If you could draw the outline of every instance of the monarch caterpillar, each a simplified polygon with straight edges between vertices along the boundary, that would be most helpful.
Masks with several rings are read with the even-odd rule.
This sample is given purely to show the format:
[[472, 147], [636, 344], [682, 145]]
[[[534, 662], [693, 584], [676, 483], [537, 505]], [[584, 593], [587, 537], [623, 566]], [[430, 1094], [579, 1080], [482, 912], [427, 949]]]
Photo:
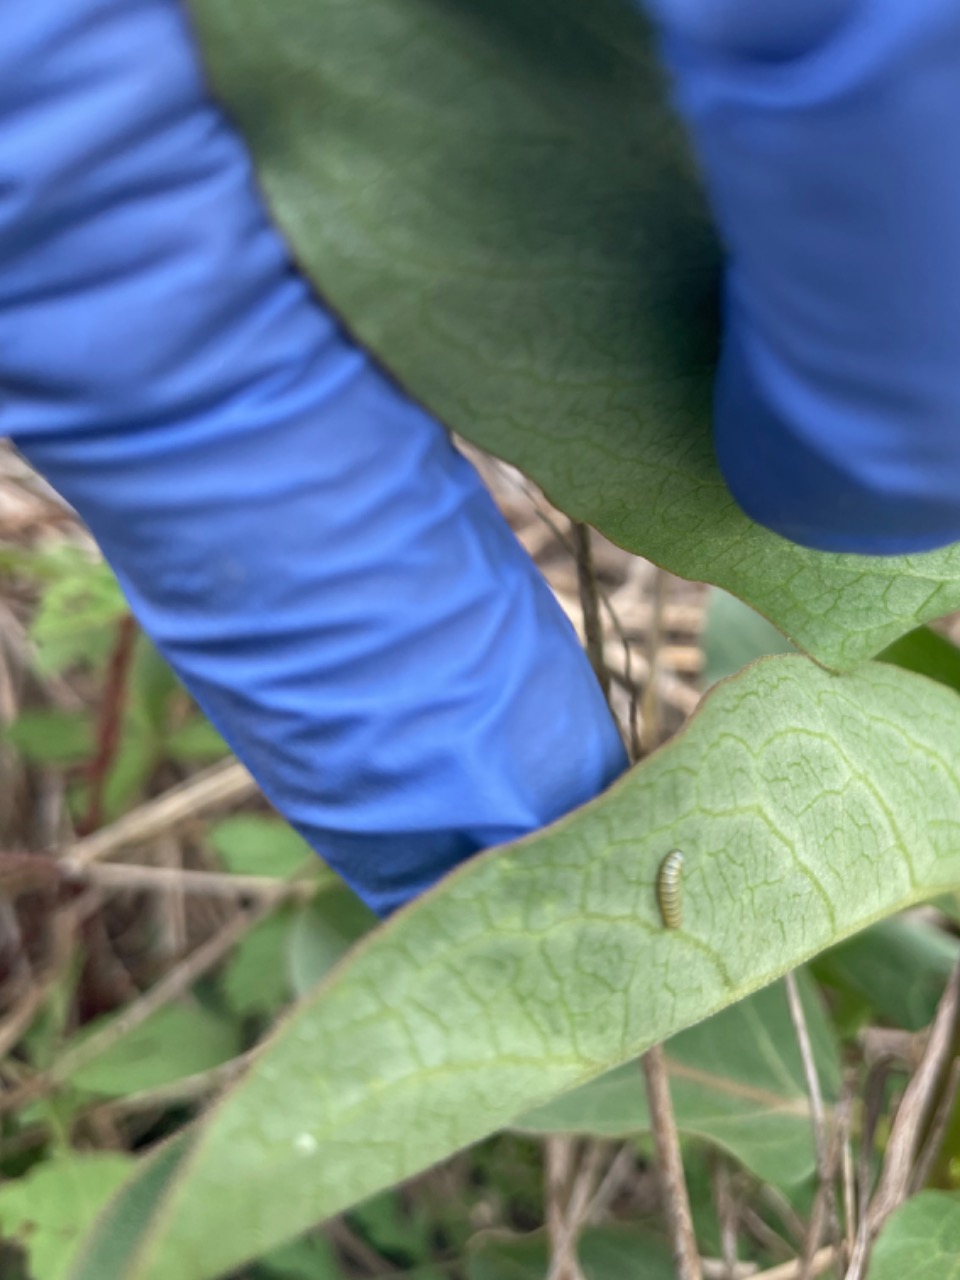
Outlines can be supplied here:
[[681, 926], [682, 918], [681, 893], [681, 879], [685, 857], [681, 851], [675, 850], [667, 854], [661, 863], [657, 874], [656, 891], [658, 905], [664, 927], [675, 930]]

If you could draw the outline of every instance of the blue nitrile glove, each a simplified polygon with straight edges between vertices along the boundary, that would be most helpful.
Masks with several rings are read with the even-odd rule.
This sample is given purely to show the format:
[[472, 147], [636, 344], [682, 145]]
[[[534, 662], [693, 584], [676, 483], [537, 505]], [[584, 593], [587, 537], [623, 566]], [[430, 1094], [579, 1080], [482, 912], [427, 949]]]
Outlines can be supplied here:
[[31, 0], [6, 15], [0, 51], [0, 425], [86, 519], [119, 575], [137, 616], [274, 802], [377, 911], [390, 911], [477, 849], [525, 834], [596, 794], [626, 765], [619, 738], [574, 633], [477, 478], [435, 421], [404, 397], [312, 298], [264, 213], [242, 145], [207, 98], [183, 12], [172, 0]]
[[918, 551], [960, 539], [960, 5], [956, 0], [646, 0], [664, 30], [663, 46], [730, 255], [723, 354], [716, 392], [715, 435], [718, 458], [733, 493], [751, 516], [796, 541], [824, 549], [882, 553]]

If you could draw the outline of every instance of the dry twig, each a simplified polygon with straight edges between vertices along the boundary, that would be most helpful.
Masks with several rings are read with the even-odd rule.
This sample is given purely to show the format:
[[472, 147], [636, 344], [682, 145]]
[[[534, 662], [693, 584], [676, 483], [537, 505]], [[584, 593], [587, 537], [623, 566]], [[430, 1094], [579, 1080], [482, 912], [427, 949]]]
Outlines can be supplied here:
[[75, 870], [89, 866], [92, 862], [112, 856], [131, 845], [152, 840], [211, 809], [239, 802], [257, 793], [257, 785], [245, 767], [235, 761], [228, 761], [203, 772], [158, 797], [143, 804], [96, 833], [78, 841], [62, 851], [61, 860], [68, 869]]
[[[752, 1280], [800, 1280], [804, 1263], [800, 1258], [774, 1267], [765, 1271], [756, 1273]], [[814, 1255], [809, 1274], [815, 1278], [823, 1275], [834, 1266], [838, 1256], [837, 1249], [833, 1246], [825, 1246]]]
[[947, 1082], [936, 1108], [927, 1136], [923, 1144], [911, 1177], [908, 1194], [912, 1195], [921, 1190], [927, 1183], [944, 1139], [953, 1112], [960, 1084], [960, 1057], [954, 1057], [950, 1065]]
[[632, 1177], [636, 1166], [636, 1155], [630, 1143], [625, 1143], [614, 1158], [587, 1207], [585, 1221], [592, 1224], [601, 1221], [610, 1206]]
[[648, 638], [647, 660], [649, 665], [648, 677], [641, 704], [641, 746], [644, 753], [648, 754], [658, 746], [661, 734], [658, 671], [663, 640], [663, 620], [669, 587], [669, 574], [657, 567], [654, 580], [653, 610]]
[[[718, 1280], [736, 1280], [741, 1269], [737, 1255], [737, 1244], [739, 1220], [739, 1209], [733, 1188], [733, 1180], [729, 1163], [721, 1154], [712, 1163], [712, 1185], [715, 1209], [720, 1230], [720, 1239], [722, 1255], [722, 1271]], [[704, 1270], [705, 1280], [709, 1280], [708, 1270], [704, 1259]]]
[[890, 1214], [901, 1204], [908, 1194], [911, 1176], [922, 1137], [923, 1126], [934, 1100], [934, 1094], [954, 1046], [960, 1008], [960, 964], [951, 976], [940, 1002], [919, 1067], [906, 1088], [892, 1128], [880, 1180], [869, 1210], [871, 1236], [875, 1233]]
[[129, 676], [137, 634], [137, 625], [132, 615], [126, 613], [117, 623], [115, 645], [108, 665], [97, 725], [95, 754], [85, 770], [90, 786], [89, 799], [86, 812], [77, 828], [82, 835], [90, 834], [101, 825], [104, 794], [108, 777], [119, 747]]
[[801, 1280], [810, 1280], [813, 1260], [820, 1248], [824, 1227], [828, 1223], [835, 1228], [835, 1205], [833, 1183], [833, 1171], [830, 1166], [824, 1104], [816, 1065], [795, 973], [789, 972], [784, 979], [790, 1014], [799, 1047], [810, 1105], [816, 1161], [818, 1184], [808, 1235], [804, 1247]]
[[702, 1272], [683, 1169], [678, 1134], [669, 1091], [669, 1078], [662, 1046], [658, 1045], [647, 1051], [641, 1059], [645, 1077], [652, 1129], [657, 1155], [658, 1167], [671, 1237], [678, 1280], [702, 1280]]
[[185, 992], [206, 972], [220, 961], [242, 936], [262, 920], [274, 909], [275, 901], [270, 899], [254, 908], [237, 914], [219, 931], [172, 969], [143, 995], [128, 1005], [97, 1032], [88, 1037], [72, 1050], [68, 1049], [49, 1069], [34, 1076], [15, 1089], [0, 1095], [0, 1115], [7, 1114], [54, 1090], [72, 1074], [103, 1053], [117, 1041], [143, 1023], [162, 1007]]
[[585, 1280], [576, 1253], [576, 1233], [568, 1229], [567, 1214], [575, 1160], [576, 1146], [573, 1139], [557, 1136], [546, 1140], [546, 1216], [551, 1256], [547, 1280]]
[[145, 1112], [164, 1109], [171, 1106], [200, 1100], [216, 1092], [239, 1077], [249, 1064], [252, 1054], [244, 1054], [207, 1070], [180, 1078], [165, 1085], [127, 1095], [107, 1102], [98, 1102], [79, 1111], [77, 1118], [114, 1121]]
[[871, 1246], [884, 1223], [906, 1198], [915, 1177], [916, 1165], [925, 1158], [919, 1153], [925, 1123], [936, 1100], [936, 1092], [955, 1044], [960, 1010], [960, 964], [953, 971], [939, 1004], [920, 1063], [905, 1090], [893, 1124], [879, 1181], [869, 1206], [862, 1212], [853, 1253], [844, 1280], [862, 1280], [866, 1276]]
[[750, 1205], [742, 1205], [740, 1211], [740, 1220], [742, 1225], [763, 1249], [775, 1256], [779, 1254], [785, 1259], [795, 1259], [795, 1251], [781, 1235]]
[[589, 526], [579, 522], [571, 522], [571, 532], [575, 554], [586, 651], [605, 698], [609, 701], [610, 691], [609, 676], [604, 659], [604, 642], [596, 575], [594, 569]]

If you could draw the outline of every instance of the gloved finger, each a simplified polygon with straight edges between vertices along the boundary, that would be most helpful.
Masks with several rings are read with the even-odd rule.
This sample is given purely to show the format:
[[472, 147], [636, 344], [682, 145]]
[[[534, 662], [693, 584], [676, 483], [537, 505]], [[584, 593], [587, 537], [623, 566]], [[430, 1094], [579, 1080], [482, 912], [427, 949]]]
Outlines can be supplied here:
[[[664, 45], [729, 255], [725, 341], [716, 393], [715, 438], [719, 461], [735, 496], [748, 514], [795, 541], [828, 550], [888, 553], [920, 551], [960, 539], [960, 166], [955, 122], [960, 118], [960, 9], [952, 0], [856, 2], [828, 34], [781, 62], [733, 54], [666, 26]], [[770, 20], [796, 6], [769, 5]], [[657, 0], [662, 14], [673, 12], [670, 0]]]
[[718, 53], [743, 57], [777, 60], [793, 58], [808, 52], [838, 29], [853, 13], [862, 0], [648, 0], [649, 11], [674, 35], [711, 48]]
[[37, 0], [10, 17], [0, 49], [0, 379], [4, 428], [89, 522], [143, 624], [278, 807], [378, 912], [393, 909], [478, 848], [526, 833], [596, 794], [625, 766], [620, 740], [574, 633], [477, 478], [436, 421], [404, 396], [311, 296], [260, 203], [243, 146], [208, 97], [183, 12], [169, 0]]

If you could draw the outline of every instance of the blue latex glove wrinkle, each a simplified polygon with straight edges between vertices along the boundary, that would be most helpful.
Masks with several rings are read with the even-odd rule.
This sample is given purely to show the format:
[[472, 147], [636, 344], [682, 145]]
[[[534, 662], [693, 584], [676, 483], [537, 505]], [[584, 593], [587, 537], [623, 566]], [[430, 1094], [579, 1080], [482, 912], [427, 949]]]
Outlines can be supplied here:
[[960, 540], [960, 89], [960, 5], [947, 0], [650, 0], [664, 30], [663, 53], [673, 72], [678, 104], [688, 122], [729, 254], [724, 346], [716, 391], [714, 434], [719, 461], [733, 493], [749, 515], [799, 543], [834, 551], [908, 554]]
[[622, 745], [575, 634], [476, 476], [434, 419], [407, 400], [313, 300], [261, 207], [242, 145], [208, 100], [183, 13], [167, 0], [33, 0], [7, 27], [0, 49], [0, 350], [3, 428], [86, 519], [119, 577], [139, 619], [278, 807], [378, 912], [390, 911], [477, 849], [525, 834], [593, 796], [625, 767]]

